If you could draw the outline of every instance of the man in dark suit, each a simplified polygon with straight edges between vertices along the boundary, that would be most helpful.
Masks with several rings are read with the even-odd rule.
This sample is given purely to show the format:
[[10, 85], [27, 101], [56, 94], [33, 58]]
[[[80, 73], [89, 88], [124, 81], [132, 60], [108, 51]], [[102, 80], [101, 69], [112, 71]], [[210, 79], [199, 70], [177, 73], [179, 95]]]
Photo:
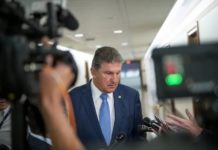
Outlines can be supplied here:
[[[119, 83], [120, 81], [120, 75], [122, 64], [122, 58], [118, 51], [111, 47], [103, 47], [96, 50], [92, 63], [91, 72], [93, 77], [91, 81], [86, 84], [76, 88], [70, 91], [70, 96], [71, 96], [74, 108], [77, 126], [77, 134], [81, 141], [87, 149], [101, 149], [110, 148], [110, 146], [114, 147], [114, 143], [118, 143], [116, 139], [120, 136], [124, 136], [123, 141], [127, 142], [131, 142], [136, 141], [143, 137], [137, 132], [137, 128], [142, 122], [142, 117], [141, 106], [140, 102], [139, 93], [135, 90]], [[105, 107], [103, 100], [102, 95], [106, 95], [106, 105], [107, 107], [106, 114], [103, 114]], [[104, 116], [107, 116], [105, 120]], [[102, 126], [102, 121], [104, 123]]]

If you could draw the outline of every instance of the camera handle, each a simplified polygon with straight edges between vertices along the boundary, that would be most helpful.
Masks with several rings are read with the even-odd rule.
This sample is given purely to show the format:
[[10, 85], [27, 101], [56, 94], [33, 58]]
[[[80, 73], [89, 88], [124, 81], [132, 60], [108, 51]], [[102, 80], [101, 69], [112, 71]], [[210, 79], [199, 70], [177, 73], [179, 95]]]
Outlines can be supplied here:
[[28, 98], [24, 95], [22, 95], [19, 100], [16, 100], [11, 103], [12, 111], [12, 122], [11, 127], [12, 135], [11, 133], [12, 141], [12, 149], [15, 150], [27, 150], [27, 125], [25, 117], [25, 102], [27, 99]]

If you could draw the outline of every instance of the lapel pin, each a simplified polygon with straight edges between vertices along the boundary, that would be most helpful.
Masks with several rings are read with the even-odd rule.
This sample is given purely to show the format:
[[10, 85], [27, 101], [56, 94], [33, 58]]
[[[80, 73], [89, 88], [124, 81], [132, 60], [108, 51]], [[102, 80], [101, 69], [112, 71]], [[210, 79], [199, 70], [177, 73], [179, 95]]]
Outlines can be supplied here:
[[121, 99], [122, 98], [120, 94], [118, 97], [118, 99]]

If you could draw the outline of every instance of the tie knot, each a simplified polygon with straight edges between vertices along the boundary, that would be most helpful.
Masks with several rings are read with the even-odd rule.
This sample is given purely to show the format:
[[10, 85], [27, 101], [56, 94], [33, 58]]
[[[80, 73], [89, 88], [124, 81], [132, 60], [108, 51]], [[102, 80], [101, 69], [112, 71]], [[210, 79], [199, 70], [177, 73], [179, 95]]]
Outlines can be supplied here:
[[100, 97], [103, 101], [107, 100], [108, 95], [106, 94], [108, 93], [102, 93], [100, 96]]

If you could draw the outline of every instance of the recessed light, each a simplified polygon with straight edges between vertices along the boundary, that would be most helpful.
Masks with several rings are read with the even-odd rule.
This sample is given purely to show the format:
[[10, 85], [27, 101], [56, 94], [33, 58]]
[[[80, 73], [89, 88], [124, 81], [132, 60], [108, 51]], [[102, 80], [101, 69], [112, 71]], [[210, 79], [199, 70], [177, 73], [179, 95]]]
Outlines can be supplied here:
[[102, 47], [102, 45], [97, 45], [94, 47], [98, 48]]
[[79, 34], [75, 34], [74, 36], [77, 37], [81, 37], [85, 36], [81, 33], [77, 33]]
[[113, 33], [116, 34], [120, 34], [124, 31], [120, 30], [114, 30]]
[[121, 43], [122, 46], [127, 46], [129, 44], [126, 42]]

